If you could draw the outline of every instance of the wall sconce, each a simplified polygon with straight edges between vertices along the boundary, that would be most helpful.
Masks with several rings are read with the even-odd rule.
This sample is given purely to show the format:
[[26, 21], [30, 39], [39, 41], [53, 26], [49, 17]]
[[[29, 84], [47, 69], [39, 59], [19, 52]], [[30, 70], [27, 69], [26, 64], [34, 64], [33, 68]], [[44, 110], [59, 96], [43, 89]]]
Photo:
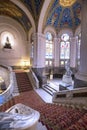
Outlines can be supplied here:
[[23, 69], [28, 69], [30, 65], [30, 62], [28, 61], [23, 61], [22, 60], [21, 65]]
[[7, 35], [5, 44], [3, 48], [6, 49], [12, 49], [11, 44], [9, 41], [9, 37]]

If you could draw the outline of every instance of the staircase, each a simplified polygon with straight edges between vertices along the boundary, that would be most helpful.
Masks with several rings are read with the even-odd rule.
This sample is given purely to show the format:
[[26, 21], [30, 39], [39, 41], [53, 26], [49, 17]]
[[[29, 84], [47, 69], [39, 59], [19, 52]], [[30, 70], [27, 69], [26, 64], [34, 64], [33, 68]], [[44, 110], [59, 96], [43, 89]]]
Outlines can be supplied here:
[[44, 90], [52, 96], [53, 96], [53, 93], [58, 91], [56, 90], [51, 86], [48, 84], [45, 85], [41, 88]]
[[16, 74], [16, 78], [18, 86], [19, 93], [28, 91], [33, 90], [32, 86], [29, 80], [28, 76], [26, 72], [20, 72], [18, 73], [18, 72], [14, 74]]

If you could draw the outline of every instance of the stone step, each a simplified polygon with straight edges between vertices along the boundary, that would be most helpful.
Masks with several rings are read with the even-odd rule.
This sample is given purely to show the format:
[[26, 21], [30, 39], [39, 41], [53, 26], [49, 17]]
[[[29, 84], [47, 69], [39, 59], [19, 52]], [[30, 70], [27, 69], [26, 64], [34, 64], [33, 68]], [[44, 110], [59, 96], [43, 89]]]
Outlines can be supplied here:
[[38, 122], [37, 126], [37, 130], [47, 130], [46, 126], [44, 124], [43, 126], [41, 122]]
[[43, 86], [42, 89], [48, 93], [52, 96], [53, 96], [53, 91], [50, 89], [47, 88], [49, 87]]
[[57, 92], [57, 90], [52, 87], [52, 86], [48, 84], [44, 86], [46, 87], [52, 91], [53, 92]]
[[47, 84], [42, 87], [43, 89], [44, 90], [52, 96], [53, 96], [53, 93], [57, 92], [57, 90], [53, 88], [50, 84]]
[[16, 78], [18, 87], [19, 93], [22, 92], [33, 90], [32, 86], [28, 77], [27, 73], [23, 73], [25, 72], [21, 73], [23, 72], [19, 73], [15, 73]]

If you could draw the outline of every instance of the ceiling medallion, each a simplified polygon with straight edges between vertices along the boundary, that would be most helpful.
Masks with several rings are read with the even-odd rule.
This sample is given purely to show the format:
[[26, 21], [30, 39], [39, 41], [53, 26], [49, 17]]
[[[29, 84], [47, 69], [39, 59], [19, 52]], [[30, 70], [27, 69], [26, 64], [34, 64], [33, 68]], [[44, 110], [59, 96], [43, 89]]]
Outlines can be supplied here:
[[76, 1], [77, 0], [60, 0], [60, 5], [65, 7], [73, 5]]

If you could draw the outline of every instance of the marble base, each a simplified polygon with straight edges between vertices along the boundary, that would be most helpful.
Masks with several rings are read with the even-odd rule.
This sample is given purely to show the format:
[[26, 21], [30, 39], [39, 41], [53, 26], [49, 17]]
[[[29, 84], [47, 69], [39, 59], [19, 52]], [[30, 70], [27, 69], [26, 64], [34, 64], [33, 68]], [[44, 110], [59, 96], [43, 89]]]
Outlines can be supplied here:
[[72, 85], [72, 77], [71, 76], [63, 75], [62, 82], [65, 83], [66, 86], [68, 86]]
[[80, 80], [75, 78], [74, 81], [74, 88], [80, 88], [87, 87], [87, 82], [85, 81]]
[[68, 88], [67, 87], [71, 86], [66, 83], [62, 82], [59, 84], [59, 91], [68, 90]]
[[74, 88], [76, 88], [87, 87], [87, 74], [84, 74], [80, 72], [79, 72], [75, 74], [74, 83]]

